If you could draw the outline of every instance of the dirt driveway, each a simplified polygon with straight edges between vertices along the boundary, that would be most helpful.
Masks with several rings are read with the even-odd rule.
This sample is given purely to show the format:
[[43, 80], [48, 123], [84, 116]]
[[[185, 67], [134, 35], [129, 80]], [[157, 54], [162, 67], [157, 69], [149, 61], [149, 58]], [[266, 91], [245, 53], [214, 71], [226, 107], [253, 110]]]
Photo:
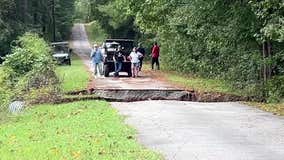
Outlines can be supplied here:
[[[94, 79], [92, 83], [91, 83], [89, 87], [97, 89], [175, 89], [177, 88], [163, 81], [159, 80], [148, 74], [142, 72], [139, 77], [135, 79], [133, 78], [123, 77], [123, 76], [119, 78], [110, 77], [102, 79], [103, 78]], [[77, 24], [73, 27], [72, 32], [72, 39], [71, 43], [75, 53], [76, 53], [83, 59], [85, 64], [91, 72], [93, 70], [92, 69], [89, 56], [91, 51], [91, 49], [85, 29], [84, 25], [80, 24]]]

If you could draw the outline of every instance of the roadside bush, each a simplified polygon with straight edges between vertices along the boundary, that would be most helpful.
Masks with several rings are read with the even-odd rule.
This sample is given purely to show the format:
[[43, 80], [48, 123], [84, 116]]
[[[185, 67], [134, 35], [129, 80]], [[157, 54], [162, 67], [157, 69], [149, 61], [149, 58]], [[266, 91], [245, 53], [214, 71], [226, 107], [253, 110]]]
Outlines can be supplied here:
[[8, 106], [10, 102], [12, 95], [11, 91], [7, 88], [5, 87], [0, 87], [0, 112], [5, 112], [6, 106]]
[[268, 97], [267, 101], [270, 103], [276, 103], [280, 102], [284, 100], [284, 76], [276, 76], [274, 77], [267, 83], [267, 87], [266, 87], [268, 91]]
[[27, 104], [32, 103], [43, 102], [47, 102], [51, 101], [45, 97], [52, 97], [47, 95], [56, 95], [55, 98], [60, 92], [60, 88], [58, 87], [59, 81], [55, 73], [55, 65], [52, 59], [50, 46], [41, 38], [36, 34], [30, 33], [26, 33], [17, 40], [12, 50], [12, 54], [6, 56], [5, 61], [3, 64], [3, 70], [2, 83], [0, 80], [0, 85], [5, 91], [8, 87], [9, 90], [0, 95], [5, 101], [1, 107], [7, 107], [8, 102], [15, 100], [21, 100], [26, 101]]

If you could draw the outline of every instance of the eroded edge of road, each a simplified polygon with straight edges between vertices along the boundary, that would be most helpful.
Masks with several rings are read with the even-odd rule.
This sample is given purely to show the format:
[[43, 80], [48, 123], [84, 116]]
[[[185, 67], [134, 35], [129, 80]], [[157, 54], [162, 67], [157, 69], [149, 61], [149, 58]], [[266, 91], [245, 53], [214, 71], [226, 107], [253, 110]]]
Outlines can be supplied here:
[[245, 97], [220, 93], [206, 92], [201, 92], [184, 90], [174, 89], [97, 89], [91, 88], [91, 89], [79, 91], [72, 92], [66, 93], [72, 97], [62, 99], [62, 102], [67, 102], [79, 100], [104, 100], [112, 102], [133, 102], [137, 101], [156, 100], [171, 100], [182, 101], [205, 102], [221, 102], [244, 101], [248, 101], [252, 99], [249, 97]]

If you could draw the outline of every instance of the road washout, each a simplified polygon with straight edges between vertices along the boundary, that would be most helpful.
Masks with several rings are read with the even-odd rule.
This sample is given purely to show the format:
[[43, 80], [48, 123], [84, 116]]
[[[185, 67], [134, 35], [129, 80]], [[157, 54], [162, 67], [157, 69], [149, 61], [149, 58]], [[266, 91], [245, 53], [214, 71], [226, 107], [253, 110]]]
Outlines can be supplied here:
[[185, 101], [208, 102], [218, 102], [241, 101], [245, 101], [249, 98], [240, 96], [209, 92], [199, 92], [194, 90], [190, 90], [184, 89], [177, 85], [171, 84], [162, 78], [155, 76], [155, 71], [151, 72], [147, 71], [142, 71], [139, 78], [131, 78], [127, 77], [122, 73], [122, 77], [116, 78], [111, 76], [106, 78], [99, 78], [95, 79], [92, 75], [92, 67], [89, 56], [91, 49], [87, 34], [85, 28], [83, 24], [76, 24], [72, 30], [71, 42], [70, 43], [75, 53], [81, 58], [90, 74], [90, 81], [88, 85], [86, 90], [69, 92], [67, 95], [71, 95], [73, 97], [64, 98], [60, 101], [74, 101], [77, 99], [103, 99], [108, 101], [119, 102], [129, 102], [149, 100], [172, 100]]

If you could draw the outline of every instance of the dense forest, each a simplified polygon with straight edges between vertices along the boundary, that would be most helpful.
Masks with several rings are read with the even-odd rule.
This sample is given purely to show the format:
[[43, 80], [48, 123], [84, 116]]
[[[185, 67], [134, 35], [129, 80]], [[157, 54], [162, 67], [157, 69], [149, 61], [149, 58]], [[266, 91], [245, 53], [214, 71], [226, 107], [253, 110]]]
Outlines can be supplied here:
[[161, 45], [161, 59], [165, 69], [172, 70], [191, 75], [225, 80], [231, 83], [234, 89], [242, 89], [244, 94], [271, 101], [280, 101], [284, 96], [284, 0], [278, 0], [156, 0], [43, 0], [0, 0], [0, 55], [6, 55], [10, 50], [11, 42], [18, 36], [28, 31], [35, 32], [48, 41], [57, 41], [67, 39], [74, 20], [81, 22], [97, 22], [111, 38], [133, 38], [141, 42], [149, 48], [155, 40]]
[[49, 41], [58, 41], [68, 39], [69, 35], [70, 28], [73, 24], [74, 5], [75, 1], [73, 0], [1, 0], [0, 3], [0, 56], [5, 55], [10, 52], [11, 47], [10, 46], [12, 41], [18, 37], [26, 32], [33, 32], [38, 34], [43, 37]]
[[232, 87], [244, 90], [244, 94], [248, 95], [252, 95], [262, 99], [268, 97], [268, 101], [279, 101], [284, 94], [284, 4], [284, 0], [177, 0], [79, 0], [77, 7], [80, 8], [81, 17], [87, 22], [96, 20], [112, 37], [135, 38], [143, 43], [150, 48], [151, 42], [158, 41], [162, 49], [162, 60], [165, 68], [189, 74], [206, 77], [224, 79], [232, 83]]

